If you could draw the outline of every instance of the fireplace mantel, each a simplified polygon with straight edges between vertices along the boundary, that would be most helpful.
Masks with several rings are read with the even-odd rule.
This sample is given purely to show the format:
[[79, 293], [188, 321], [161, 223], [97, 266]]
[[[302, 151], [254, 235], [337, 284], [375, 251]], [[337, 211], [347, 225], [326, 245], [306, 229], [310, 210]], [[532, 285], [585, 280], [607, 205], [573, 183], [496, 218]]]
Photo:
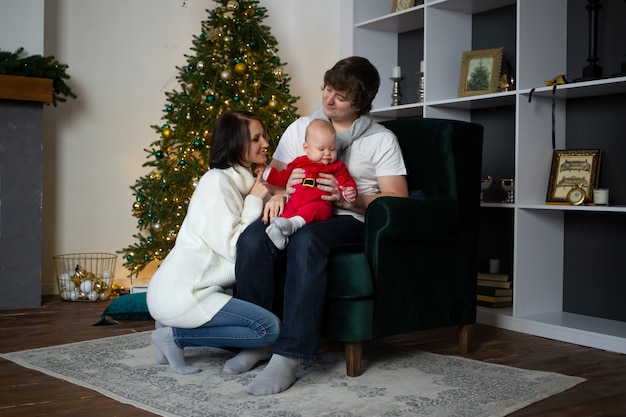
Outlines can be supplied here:
[[52, 79], [46, 78], [41, 78], [7, 75], [0, 75], [0, 99], [27, 101], [46, 103], [51, 103], [53, 98], [53, 92]]

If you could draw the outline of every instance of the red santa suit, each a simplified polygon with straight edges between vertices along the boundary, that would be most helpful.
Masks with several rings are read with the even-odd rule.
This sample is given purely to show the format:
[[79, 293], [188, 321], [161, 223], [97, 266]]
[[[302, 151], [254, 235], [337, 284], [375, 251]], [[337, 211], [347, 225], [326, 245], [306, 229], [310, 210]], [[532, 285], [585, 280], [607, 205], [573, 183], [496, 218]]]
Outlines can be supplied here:
[[320, 196], [331, 194], [320, 190], [317, 186], [317, 180], [320, 173], [333, 174], [341, 187], [352, 187], [357, 191], [357, 187], [346, 166], [340, 159], [325, 166], [323, 163], [310, 161], [307, 155], [298, 157], [288, 164], [286, 169], [279, 171], [274, 168], [270, 169], [266, 179], [268, 183], [276, 186], [285, 187], [293, 170], [297, 168], [305, 169], [305, 178], [301, 184], [296, 184], [294, 192], [285, 206], [283, 217], [288, 218], [300, 215], [308, 225], [310, 222], [329, 220], [332, 216], [333, 210], [333, 202], [324, 200]]

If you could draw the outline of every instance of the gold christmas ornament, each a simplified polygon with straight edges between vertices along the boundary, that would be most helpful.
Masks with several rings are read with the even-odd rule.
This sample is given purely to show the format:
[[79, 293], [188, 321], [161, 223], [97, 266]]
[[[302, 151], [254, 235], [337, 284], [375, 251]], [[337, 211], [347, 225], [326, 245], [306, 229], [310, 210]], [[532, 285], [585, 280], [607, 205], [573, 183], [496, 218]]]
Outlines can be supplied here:
[[170, 139], [171, 138], [173, 134], [172, 130], [168, 127], [166, 127], [162, 129], [161, 133], [164, 139]]
[[278, 101], [275, 98], [275, 96], [272, 96], [268, 103], [269, 108], [273, 110], [277, 109], [279, 104], [278, 105]]
[[242, 62], [238, 62], [240, 63], [235, 64], [234, 69], [236, 73], [241, 74], [245, 74], [247, 70], [247, 65]]

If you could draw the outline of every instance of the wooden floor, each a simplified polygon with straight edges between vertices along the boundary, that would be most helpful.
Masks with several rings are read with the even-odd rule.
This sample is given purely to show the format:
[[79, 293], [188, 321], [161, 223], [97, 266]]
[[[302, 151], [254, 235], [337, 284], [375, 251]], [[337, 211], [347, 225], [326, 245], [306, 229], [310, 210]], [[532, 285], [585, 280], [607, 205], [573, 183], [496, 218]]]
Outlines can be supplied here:
[[[482, 325], [476, 325], [472, 345], [472, 351], [467, 357], [488, 362], [535, 370], [552, 371], [585, 378], [585, 382], [563, 393], [556, 395], [511, 414], [512, 417], [626, 417], [626, 356], [618, 354], [545, 339]], [[124, 322], [119, 325], [94, 327], [107, 303], [65, 302], [49, 296], [40, 308], [0, 310], [0, 353], [8, 352], [150, 330], [154, 327], [152, 321]], [[155, 415], [132, 406], [122, 404], [91, 390], [25, 368], [0, 358], [0, 416], [23, 416], [130, 417]], [[371, 343], [398, 343], [434, 353], [458, 355], [456, 328], [447, 328], [387, 339]], [[324, 342], [324, 346], [330, 346], [330, 342]]]

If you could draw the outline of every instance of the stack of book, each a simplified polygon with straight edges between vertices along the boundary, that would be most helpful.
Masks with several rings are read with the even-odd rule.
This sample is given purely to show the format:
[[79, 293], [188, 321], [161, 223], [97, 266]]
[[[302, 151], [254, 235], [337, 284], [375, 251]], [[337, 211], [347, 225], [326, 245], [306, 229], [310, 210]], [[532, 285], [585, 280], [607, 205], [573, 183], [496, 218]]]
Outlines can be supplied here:
[[508, 307], [512, 305], [512, 283], [509, 274], [495, 274], [479, 272], [477, 282], [477, 305], [494, 308]]

